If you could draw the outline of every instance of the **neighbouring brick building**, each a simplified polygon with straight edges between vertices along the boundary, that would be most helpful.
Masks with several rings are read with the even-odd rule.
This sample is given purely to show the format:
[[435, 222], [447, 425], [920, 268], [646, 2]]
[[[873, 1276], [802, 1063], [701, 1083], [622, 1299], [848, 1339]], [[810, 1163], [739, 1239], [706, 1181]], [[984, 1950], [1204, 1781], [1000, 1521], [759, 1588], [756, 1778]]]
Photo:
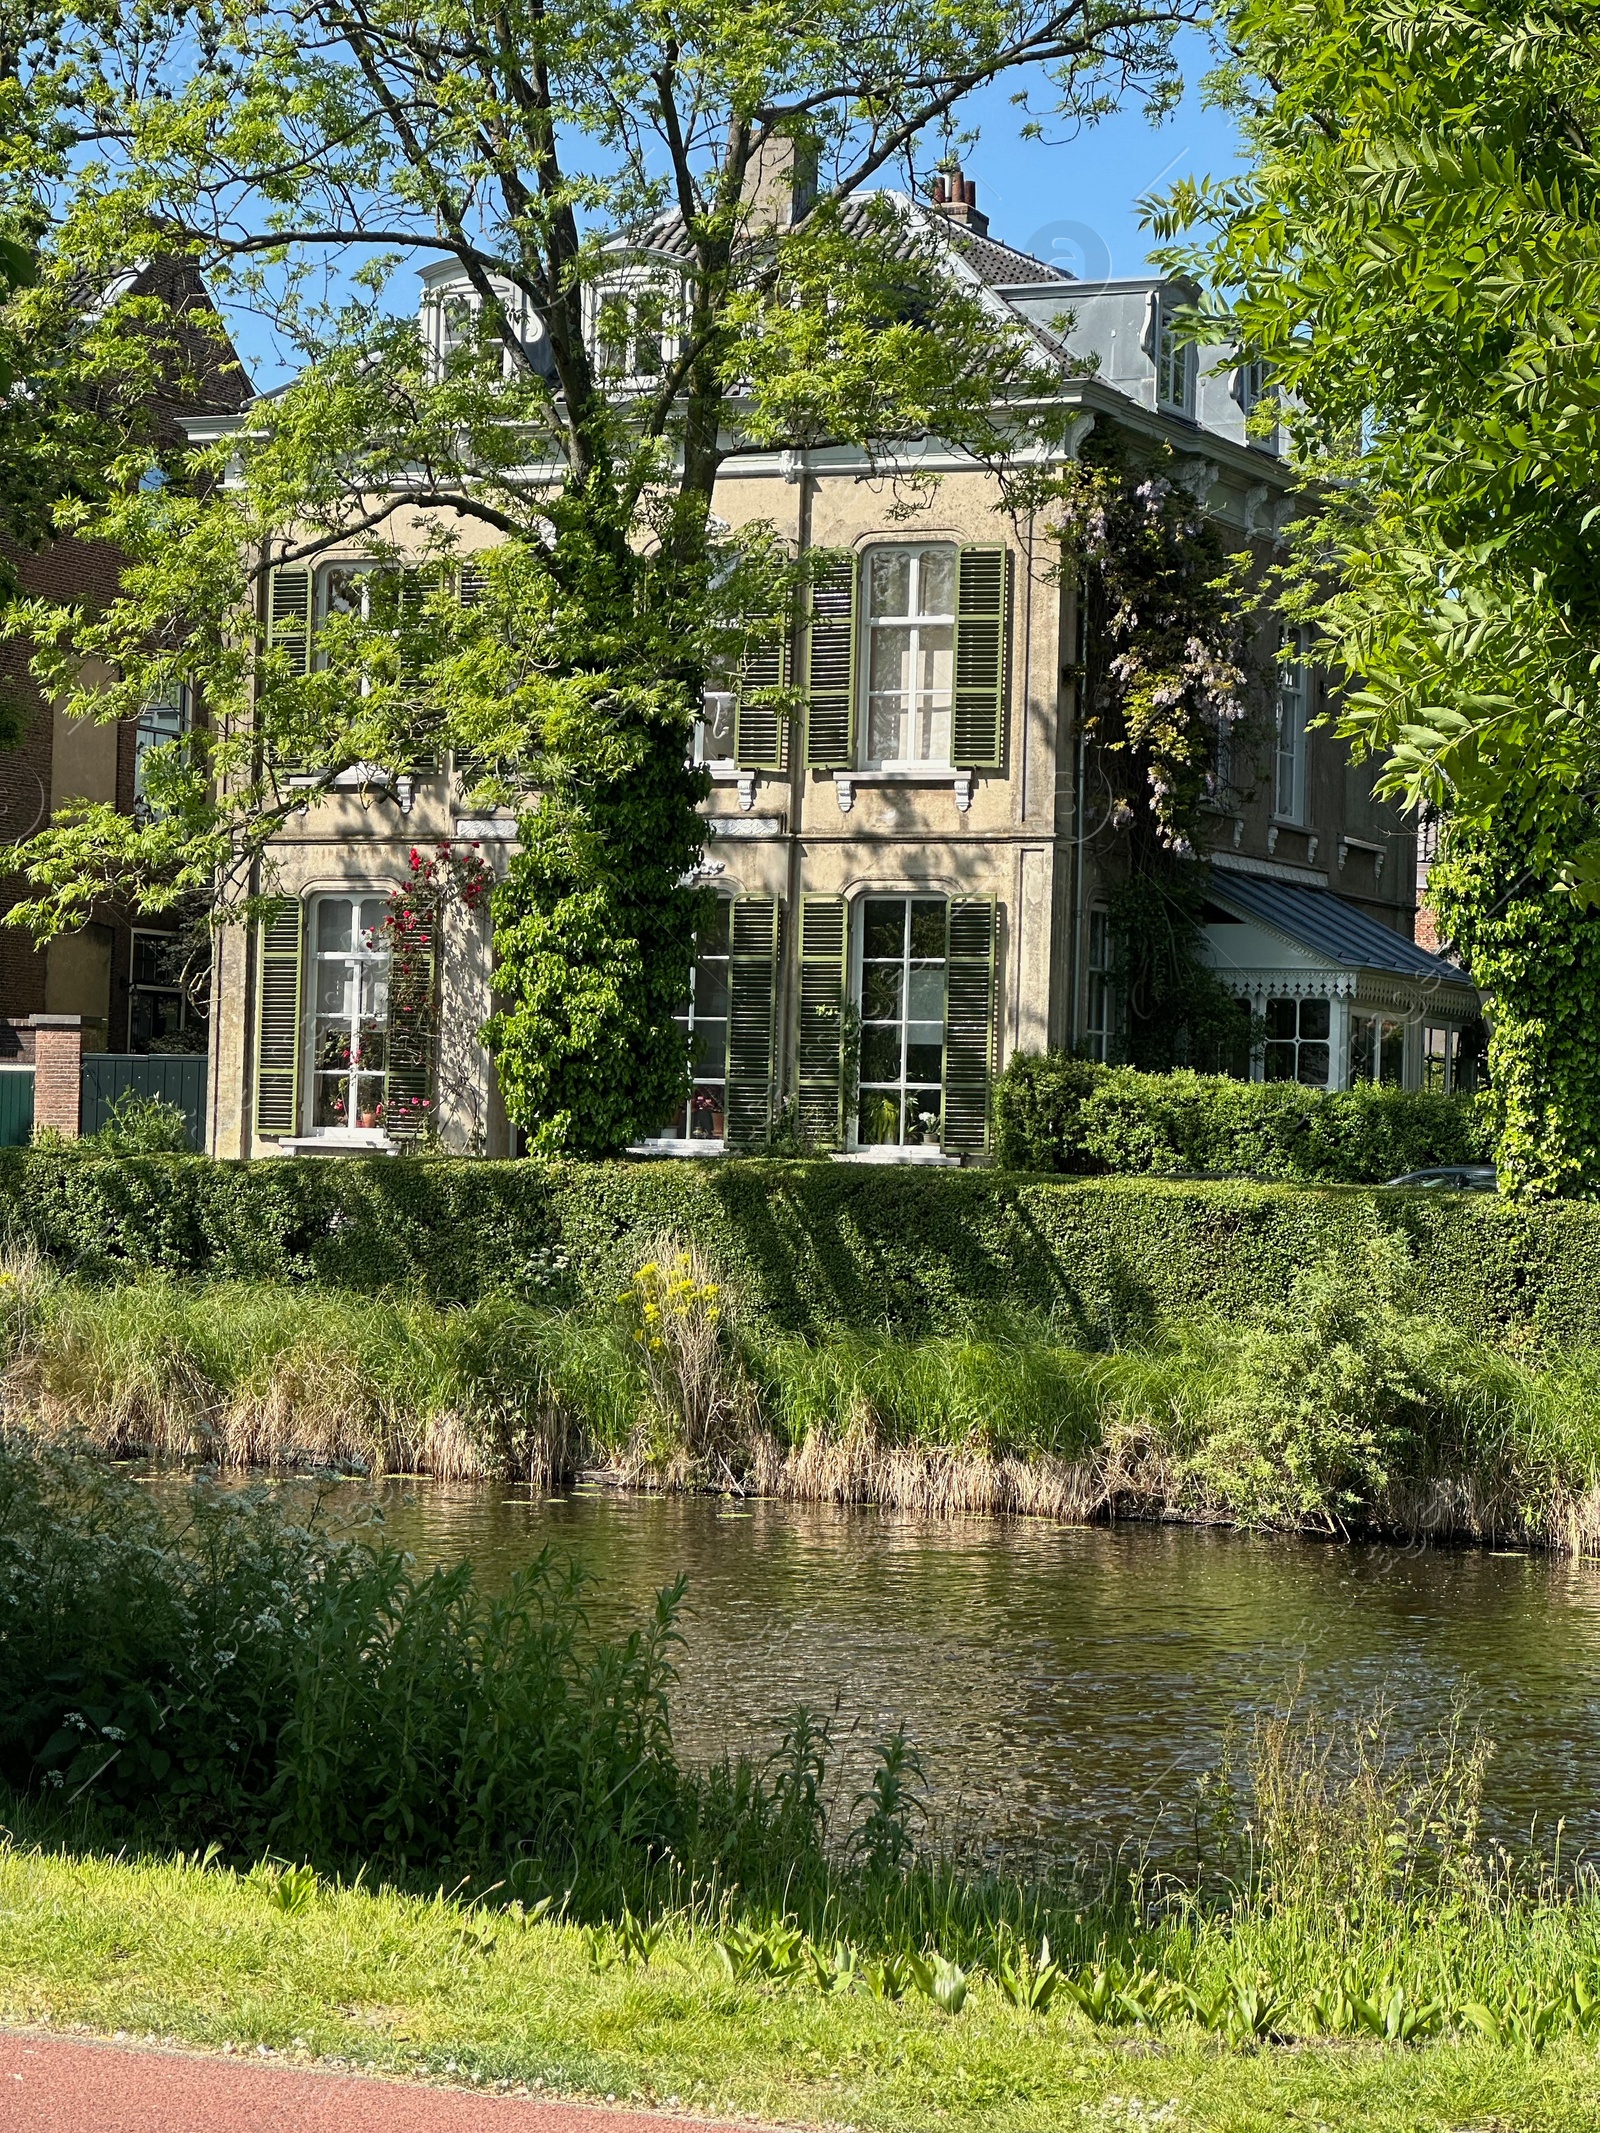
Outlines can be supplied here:
[[[24, 929], [0, 922], [0, 1059], [33, 1061], [35, 1016], [80, 1018], [85, 1048], [110, 1051], [204, 1050], [206, 1021], [176, 982], [172, 931], [162, 925], [130, 922], [128, 915], [109, 903], [87, 925], [36, 950]], [[146, 745], [174, 737], [192, 713], [189, 704], [152, 705], [141, 720], [112, 724], [70, 719], [43, 698], [30, 673], [31, 647], [15, 641], [0, 644], [0, 692], [23, 709], [25, 726], [19, 747], [0, 751], [0, 847], [17, 847], [69, 800], [108, 801], [127, 814], [138, 805], [139, 759]], [[94, 606], [113, 600], [118, 590], [119, 554], [107, 544], [67, 537], [15, 560], [25, 593]], [[251, 397], [248, 379], [231, 349], [196, 331], [185, 337], [185, 365], [200, 377], [198, 390], [154, 405], [156, 435], [166, 444], [183, 445], [179, 415], [236, 411]], [[213, 306], [192, 268], [131, 269], [102, 301], [158, 293], [180, 314]], [[26, 894], [25, 885], [14, 872], [0, 875], [0, 921]]]

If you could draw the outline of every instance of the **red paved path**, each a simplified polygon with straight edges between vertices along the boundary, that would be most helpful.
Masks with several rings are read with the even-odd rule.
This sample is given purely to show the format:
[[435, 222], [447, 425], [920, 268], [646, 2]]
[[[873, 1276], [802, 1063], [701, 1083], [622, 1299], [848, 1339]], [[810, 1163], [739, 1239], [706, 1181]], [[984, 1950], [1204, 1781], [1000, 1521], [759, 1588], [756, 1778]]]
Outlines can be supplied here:
[[710, 2133], [703, 2123], [625, 2110], [435, 2088], [232, 2058], [25, 2034], [0, 2034], [0, 2128], [5, 2133]]

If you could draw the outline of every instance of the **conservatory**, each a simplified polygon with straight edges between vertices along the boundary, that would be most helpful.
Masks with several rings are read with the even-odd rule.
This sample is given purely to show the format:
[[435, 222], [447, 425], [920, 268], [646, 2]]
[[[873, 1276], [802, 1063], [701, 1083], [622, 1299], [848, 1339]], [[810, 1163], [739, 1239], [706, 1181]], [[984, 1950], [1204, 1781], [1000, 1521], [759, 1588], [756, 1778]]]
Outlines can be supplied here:
[[1309, 1087], [1339, 1089], [1365, 1081], [1445, 1091], [1476, 1086], [1481, 1045], [1480, 998], [1466, 973], [1330, 891], [1214, 867], [1203, 926], [1206, 960], [1264, 1027], [1264, 1040], [1252, 1058], [1252, 1078], [1294, 1081]]

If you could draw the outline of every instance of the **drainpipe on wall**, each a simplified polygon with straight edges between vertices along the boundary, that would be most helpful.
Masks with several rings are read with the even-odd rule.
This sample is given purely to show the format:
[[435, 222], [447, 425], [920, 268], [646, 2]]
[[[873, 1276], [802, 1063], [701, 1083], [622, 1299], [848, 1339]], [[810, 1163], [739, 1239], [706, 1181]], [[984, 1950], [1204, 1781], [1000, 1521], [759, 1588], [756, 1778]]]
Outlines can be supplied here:
[[[775, 1022], [776, 1051], [773, 1088], [774, 1125], [789, 1090], [790, 1066], [797, 1040], [797, 989], [801, 872], [800, 820], [805, 788], [805, 734], [803, 717], [790, 731], [790, 785], [787, 839], [787, 869], [784, 923], [781, 939], [780, 996]], [[810, 551], [812, 499], [806, 453], [798, 449], [792, 456], [793, 476], [798, 488], [796, 508], [796, 544], [802, 556]], [[797, 634], [796, 648], [804, 656], [805, 630]]]
[[1081, 573], [1074, 592], [1074, 638], [1076, 673], [1072, 686], [1072, 714], [1074, 745], [1073, 887], [1070, 926], [1070, 966], [1067, 1026], [1067, 1050], [1074, 1048], [1080, 1031], [1080, 996], [1083, 925], [1084, 849], [1084, 818], [1086, 787], [1086, 764], [1082, 713], [1086, 640], [1087, 587], [1085, 575]]

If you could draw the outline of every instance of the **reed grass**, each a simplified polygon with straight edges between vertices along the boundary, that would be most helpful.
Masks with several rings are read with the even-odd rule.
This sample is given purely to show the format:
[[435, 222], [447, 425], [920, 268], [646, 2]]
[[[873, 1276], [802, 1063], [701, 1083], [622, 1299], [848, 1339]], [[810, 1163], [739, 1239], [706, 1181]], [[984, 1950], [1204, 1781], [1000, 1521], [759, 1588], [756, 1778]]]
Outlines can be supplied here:
[[[666, 1238], [648, 1275], [608, 1310], [554, 1310], [498, 1295], [452, 1310], [404, 1294], [376, 1297], [262, 1283], [147, 1280], [93, 1287], [22, 1259], [0, 1278], [0, 1392], [8, 1418], [49, 1441], [82, 1432], [101, 1449], [248, 1467], [318, 1467], [559, 1481], [593, 1468], [646, 1487], [710, 1487], [946, 1513], [992, 1510], [1067, 1519], [1147, 1515], [1332, 1534], [1359, 1528], [1600, 1552], [1600, 1353], [1509, 1353], [1427, 1314], [1411, 1269], [1380, 1253], [1359, 1278], [1331, 1265], [1301, 1276], [1289, 1296], [1242, 1321], [1201, 1314], [1168, 1323], [1140, 1344], [1099, 1352], [1072, 1346], [1049, 1322], [988, 1312], [958, 1332], [918, 1341], [858, 1332], [812, 1340], [729, 1321], [703, 1266]], [[676, 1280], [689, 1306], [677, 1311], [667, 1293]], [[645, 1341], [645, 1309], [665, 1316]]]

